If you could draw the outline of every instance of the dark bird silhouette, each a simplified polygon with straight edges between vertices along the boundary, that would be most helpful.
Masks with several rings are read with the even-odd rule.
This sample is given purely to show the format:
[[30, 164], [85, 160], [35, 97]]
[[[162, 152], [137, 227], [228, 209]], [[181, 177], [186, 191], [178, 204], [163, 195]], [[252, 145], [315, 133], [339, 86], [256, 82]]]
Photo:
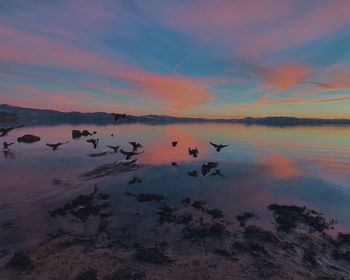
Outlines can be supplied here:
[[139, 149], [137, 148], [142, 148], [143, 147], [140, 143], [136, 142], [129, 142], [130, 146], [131, 144], [133, 148], [133, 151], [137, 151]]
[[126, 119], [131, 120], [131, 118], [129, 118], [124, 112], [123, 114], [117, 113], [111, 113], [111, 114], [114, 118], [114, 123], [116, 123], [121, 119]]
[[21, 125], [21, 126], [14, 127], [4, 128], [0, 128], [0, 137], [4, 137], [8, 135], [9, 132], [17, 128], [23, 127], [25, 125]]
[[9, 144], [6, 140], [4, 143], [3, 141], [3, 147], [5, 150], [9, 150], [9, 148], [10, 146], [16, 144], [12, 142], [10, 143]]
[[122, 149], [120, 149], [120, 153], [122, 153], [125, 157], [126, 155], [126, 160], [128, 160], [133, 156], [143, 153], [144, 152], [135, 152], [133, 151], [129, 152], [125, 151]]
[[172, 147], [176, 147], [178, 143], [178, 141], [173, 141], [172, 143]]
[[230, 145], [216, 144], [212, 142], [208, 142], [217, 150], [215, 151], [220, 152], [221, 150], [222, 149]]
[[195, 158], [198, 156], [199, 152], [196, 146], [194, 149], [189, 148], [188, 151], [189, 155], [193, 156]]
[[128, 184], [132, 184], [141, 183], [142, 181], [142, 179], [141, 178], [137, 176], [133, 176], [131, 180], [130, 180]]
[[195, 170], [188, 172], [188, 175], [193, 177], [197, 177], [198, 176], [198, 172]]
[[211, 169], [216, 168], [218, 165], [218, 163], [214, 162], [209, 162], [206, 164], [202, 164], [202, 166], [201, 171], [203, 176], [205, 176], [209, 174]]
[[115, 146], [108, 145], [106, 146], [114, 151], [114, 153], [117, 153], [119, 150], [120, 145], [119, 147], [119, 145]]
[[177, 166], [179, 165], [175, 162], [172, 162], [171, 165], [173, 166]]
[[94, 144], [93, 145], [94, 149], [96, 149], [98, 145], [99, 141], [99, 138], [95, 139], [90, 139], [86, 140], [86, 142]]
[[219, 176], [227, 178], [227, 176], [223, 175], [219, 169], [216, 169], [212, 174], [211, 172], [210, 176]]
[[69, 143], [69, 141], [62, 143], [58, 143], [52, 144], [48, 143], [46, 144], [47, 146], [52, 148], [53, 151], [55, 151], [59, 148], [58, 147]]
[[111, 134], [111, 137], [114, 137], [114, 134]]

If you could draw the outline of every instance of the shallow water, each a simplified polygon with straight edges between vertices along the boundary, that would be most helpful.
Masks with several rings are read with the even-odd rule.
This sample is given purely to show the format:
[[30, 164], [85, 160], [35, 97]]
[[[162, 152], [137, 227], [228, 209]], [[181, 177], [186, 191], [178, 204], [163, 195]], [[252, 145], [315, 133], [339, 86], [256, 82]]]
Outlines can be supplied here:
[[[258, 212], [265, 224], [271, 224], [272, 219], [265, 207], [272, 203], [304, 205], [324, 213], [327, 217], [339, 220], [335, 230], [346, 231], [350, 230], [350, 127], [340, 126], [304, 127], [282, 127], [250, 126], [235, 124], [215, 124], [134, 125], [108, 126], [97, 126], [93, 125], [75, 126], [68, 125], [52, 126], [24, 127], [11, 132], [4, 140], [10, 142], [27, 133], [38, 135], [43, 139], [35, 144], [16, 144], [12, 149], [12, 154], [2, 154], [0, 164], [0, 180], [1, 184], [0, 211], [0, 249], [19, 248], [32, 246], [45, 240], [49, 231], [58, 225], [48, 217], [48, 211], [62, 205], [68, 200], [82, 193], [90, 192], [96, 184], [112, 195], [112, 210], [117, 213], [121, 223], [130, 222], [127, 217], [140, 211], [146, 211], [141, 221], [145, 223], [152, 218], [152, 212], [148, 213], [146, 208], [135, 203], [131, 204], [129, 198], [123, 195], [126, 191], [156, 193], [164, 195], [175, 203], [186, 197], [207, 200], [208, 206], [222, 209], [229, 217], [245, 211]], [[122, 154], [109, 154], [103, 157], [89, 158], [88, 154], [107, 151], [106, 145], [121, 145], [126, 150], [131, 149], [127, 141], [138, 141], [143, 144], [145, 152], [138, 157], [140, 163], [147, 166], [137, 171], [91, 180], [87, 180], [80, 175], [101, 165], [123, 159]], [[212, 176], [192, 178], [186, 173], [195, 169], [200, 170], [201, 164], [208, 161], [218, 161], [221, 172], [228, 178]], [[71, 129], [86, 129], [99, 132], [95, 137], [101, 138], [99, 146], [95, 151], [84, 137], [77, 140], [71, 139]], [[231, 145], [218, 153], [208, 144], [209, 141]], [[45, 143], [64, 142], [68, 140], [71, 142], [54, 152]], [[187, 154], [188, 147], [195, 147], [199, 148], [199, 156], [196, 160]], [[140, 184], [129, 186], [128, 182], [133, 175], [141, 176], [144, 181]], [[170, 147], [173, 140], [179, 141], [178, 147]], [[170, 166], [173, 161], [179, 163], [178, 167]]]

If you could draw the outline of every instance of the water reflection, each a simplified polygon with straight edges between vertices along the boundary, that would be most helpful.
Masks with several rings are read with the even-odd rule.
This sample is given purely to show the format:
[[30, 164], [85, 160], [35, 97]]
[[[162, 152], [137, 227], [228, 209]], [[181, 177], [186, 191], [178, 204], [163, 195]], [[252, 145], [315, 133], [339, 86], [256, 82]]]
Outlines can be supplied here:
[[[46, 127], [25, 127], [11, 132], [5, 139], [13, 142], [20, 136], [29, 132], [42, 138], [40, 142], [32, 144], [16, 144], [10, 152], [4, 152], [0, 165], [1, 194], [0, 199], [0, 224], [10, 220], [16, 225], [16, 233], [0, 230], [0, 247], [10, 242], [30, 244], [43, 238], [51, 226], [48, 221], [47, 210], [91, 188], [96, 184], [103, 186], [112, 194], [118, 211], [131, 208], [123, 195], [130, 187], [128, 183], [133, 175], [141, 176], [143, 182], [137, 186], [139, 192], [160, 192], [175, 201], [189, 196], [199, 199], [206, 199], [210, 207], [218, 207], [233, 215], [246, 210], [263, 213], [269, 203], [292, 203], [308, 206], [338, 219], [343, 230], [350, 228], [350, 195], [348, 166], [350, 165], [350, 131], [348, 127], [304, 127], [280, 128], [231, 124], [181, 124], [152, 126], [136, 124], [132, 125], [88, 126], [81, 127], [66, 125]], [[123, 159], [121, 153], [108, 153], [104, 156], [89, 158], [90, 153], [102, 153], [109, 150], [106, 145], [119, 146], [126, 150], [131, 150], [130, 141], [140, 142], [144, 148], [144, 152], [138, 156], [138, 161], [147, 167], [135, 171], [88, 181], [83, 178], [83, 174], [99, 166]], [[201, 164], [210, 161], [219, 162], [219, 168], [226, 177], [214, 176], [192, 178], [186, 172], [196, 169], [200, 171]], [[96, 131], [100, 142], [96, 149], [86, 142], [87, 138], [71, 139], [72, 129]], [[208, 141], [231, 144], [219, 153], [209, 145]], [[45, 143], [65, 142], [71, 141], [54, 152]], [[188, 147], [199, 147], [199, 157], [195, 159], [188, 155]], [[172, 148], [171, 141], [178, 141], [178, 145]], [[171, 166], [171, 162], [177, 162], [179, 166]], [[265, 216], [266, 222], [269, 223], [269, 217]]]

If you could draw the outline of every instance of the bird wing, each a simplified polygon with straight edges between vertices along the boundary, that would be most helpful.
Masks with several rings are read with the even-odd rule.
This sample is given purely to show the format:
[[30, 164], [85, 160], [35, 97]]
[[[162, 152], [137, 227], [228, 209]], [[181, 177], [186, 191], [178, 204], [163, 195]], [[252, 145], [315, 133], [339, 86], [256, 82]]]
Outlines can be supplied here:
[[220, 148], [224, 148], [231, 145], [228, 144], [226, 145], [220, 145]]
[[210, 141], [209, 142], [215, 149], [216, 147], [217, 149], [218, 145]]

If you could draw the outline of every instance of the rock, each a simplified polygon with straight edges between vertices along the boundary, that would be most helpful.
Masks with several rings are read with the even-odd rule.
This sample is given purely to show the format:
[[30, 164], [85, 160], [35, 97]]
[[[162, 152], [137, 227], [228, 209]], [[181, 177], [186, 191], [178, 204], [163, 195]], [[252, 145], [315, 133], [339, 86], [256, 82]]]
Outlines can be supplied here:
[[26, 135], [25, 135], [21, 137], [17, 138], [17, 142], [22, 143], [33, 143], [41, 140], [41, 138], [37, 136], [28, 134]]
[[89, 136], [94, 135], [87, 130], [83, 130], [82, 132], [82, 136], [86, 137]]
[[79, 138], [83, 135], [82, 134], [80, 130], [73, 130], [72, 133], [72, 138], [74, 139]]

